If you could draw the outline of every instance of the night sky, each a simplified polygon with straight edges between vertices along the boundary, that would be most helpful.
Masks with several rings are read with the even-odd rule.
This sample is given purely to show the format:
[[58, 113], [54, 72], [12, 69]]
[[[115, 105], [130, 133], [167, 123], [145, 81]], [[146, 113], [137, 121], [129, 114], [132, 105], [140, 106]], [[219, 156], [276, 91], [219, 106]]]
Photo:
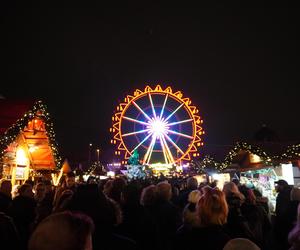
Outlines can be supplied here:
[[282, 141], [300, 141], [299, 116], [299, 58], [298, 19], [299, 9], [280, 7], [256, 8], [220, 5], [196, 7], [188, 4], [162, 6], [155, 3], [105, 6], [99, 1], [98, 5], [63, 6], [54, 9], [50, 5], [30, 7], [28, 3], [16, 4], [9, 1], [6, 5], [1, 7], [1, 55], [0, 94], [8, 99], [13, 98], [31, 98], [44, 100], [53, 119], [58, 142], [62, 155], [74, 161], [86, 159], [89, 142], [100, 147], [102, 154], [108, 157], [113, 149], [109, 144], [110, 136], [111, 117], [116, 106], [127, 94], [131, 94], [137, 88], [143, 89], [147, 82], [153, 86], [160, 82], [164, 87], [171, 85], [174, 90], [180, 90], [198, 107], [203, 118], [206, 135], [203, 141], [207, 144], [232, 144], [237, 140], [250, 140], [263, 123], [276, 132]]

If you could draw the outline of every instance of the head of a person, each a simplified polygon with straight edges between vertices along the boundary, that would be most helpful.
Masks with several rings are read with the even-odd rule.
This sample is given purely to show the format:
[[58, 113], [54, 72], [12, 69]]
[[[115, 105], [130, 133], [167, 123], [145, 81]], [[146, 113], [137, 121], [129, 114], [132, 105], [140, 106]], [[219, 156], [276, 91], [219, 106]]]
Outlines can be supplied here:
[[240, 185], [240, 182], [238, 178], [232, 178], [234, 179], [230, 180], [238, 186]]
[[223, 250], [241, 250], [239, 249], [248, 250], [260, 250], [260, 249], [256, 244], [249, 240], [244, 238], [236, 238], [228, 241], [224, 247]]
[[67, 189], [63, 191], [59, 197], [58, 200], [56, 207], [53, 208], [53, 212], [61, 212], [66, 210], [74, 194], [73, 190]]
[[201, 192], [198, 190], [194, 190], [190, 192], [188, 198], [188, 203], [185, 207], [182, 214], [184, 216], [182, 217], [184, 225], [195, 227], [200, 226], [198, 216], [197, 205], [201, 197]]
[[112, 185], [109, 193], [108, 196], [114, 200], [118, 202], [122, 201], [121, 200], [121, 194], [123, 191], [127, 184], [126, 180], [123, 178], [115, 178], [112, 183]]
[[280, 192], [287, 188], [289, 185], [285, 180], [282, 179], [274, 182], [275, 184], [275, 190], [278, 192]]
[[46, 179], [46, 180], [43, 181], [45, 187], [45, 191], [46, 193], [50, 193], [52, 190], [52, 185], [51, 181]]
[[103, 186], [103, 193], [107, 195], [109, 195], [110, 194], [113, 182], [113, 180], [107, 180]]
[[156, 200], [156, 189], [155, 185], [149, 185], [149, 186], [144, 188], [142, 191], [141, 197], [140, 200], [140, 204], [144, 206], [150, 206], [154, 204]]
[[72, 196], [67, 208], [72, 211], [79, 211], [87, 215], [92, 218], [96, 225], [101, 225], [100, 229], [98, 226], [97, 230], [101, 230], [105, 227], [106, 231], [110, 230], [114, 223], [116, 225], [117, 208], [112, 205], [115, 205], [108, 201], [108, 199], [99, 188], [97, 184], [79, 184], [76, 190]]
[[12, 187], [11, 196], [13, 200], [15, 197], [19, 196], [19, 188], [22, 186], [20, 185], [15, 185]]
[[201, 192], [198, 190], [194, 190], [190, 192], [188, 198], [188, 202], [191, 203], [197, 204], [198, 203], [201, 196]]
[[291, 189], [290, 197], [291, 201], [298, 201], [299, 203], [300, 199], [300, 189], [296, 187], [295, 187]]
[[197, 179], [193, 177], [189, 177], [187, 180], [187, 189], [197, 189], [198, 187], [198, 183]]
[[36, 201], [42, 201], [44, 199], [46, 192], [46, 188], [44, 184], [45, 183], [39, 182], [41, 183], [37, 183], [34, 188], [34, 197]]
[[226, 197], [231, 195], [232, 193], [237, 194], [239, 193], [239, 190], [237, 185], [233, 182], [228, 182], [224, 184], [223, 188], [223, 192], [224, 192]]
[[28, 184], [32, 186], [31, 187], [32, 189], [34, 187], [34, 183], [31, 179], [27, 179], [24, 183], [24, 184]]
[[22, 185], [21, 185], [18, 190], [19, 196], [27, 197], [30, 198], [34, 198], [34, 195], [32, 190], [32, 186], [30, 184], [26, 184], [26, 183]]
[[54, 249], [59, 250], [92, 250], [92, 234], [94, 229], [94, 225], [90, 217], [83, 214], [67, 212], [63, 212], [50, 215], [39, 224], [31, 236], [28, 246], [28, 250], [50, 250]]
[[216, 225], [221, 225], [225, 224], [227, 220], [228, 210], [228, 206], [223, 192], [217, 189], [213, 189], [211, 188], [206, 190], [206, 191], [201, 197], [198, 203], [197, 210], [200, 224], [203, 226]]
[[124, 188], [121, 194], [121, 200], [123, 204], [132, 205], [139, 205], [140, 191], [140, 190], [139, 186], [135, 183], [130, 183]]
[[168, 182], [164, 181], [163, 181], [161, 182], [160, 182], [156, 185], [157, 199], [161, 200], [168, 201], [172, 198], [172, 190], [171, 186]]
[[256, 202], [256, 197], [252, 189], [248, 188], [246, 185], [242, 185], [239, 187], [240, 193], [244, 195], [245, 199], [246, 202], [251, 204], [255, 204]]
[[65, 183], [66, 183], [66, 187], [69, 188], [73, 187], [75, 184], [75, 174], [72, 172], [70, 172], [66, 174]]
[[3, 180], [0, 181], [0, 192], [10, 197], [11, 197], [12, 187], [11, 181], [3, 179]]

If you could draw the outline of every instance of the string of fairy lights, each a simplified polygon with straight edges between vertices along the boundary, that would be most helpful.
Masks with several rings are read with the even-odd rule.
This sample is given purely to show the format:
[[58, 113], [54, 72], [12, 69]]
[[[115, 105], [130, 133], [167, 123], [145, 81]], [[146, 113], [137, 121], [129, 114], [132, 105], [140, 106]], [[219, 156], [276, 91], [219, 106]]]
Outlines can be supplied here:
[[[235, 157], [242, 151], [254, 154], [260, 157], [262, 163], [267, 166], [275, 166], [275, 163], [279, 161], [289, 161], [295, 159], [299, 159], [300, 155], [300, 143], [288, 146], [284, 153], [280, 155], [272, 155], [268, 154], [258, 146], [252, 145], [245, 142], [238, 142], [229, 152], [223, 161], [218, 161], [209, 155], [206, 155], [202, 160], [198, 161], [194, 161], [193, 166], [197, 171], [198, 173], [203, 172], [208, 169], [212, 168], [220, 172], [233, 164]], [[46, 129], [46, 133], [49, 139], [49, 145], [52, 150], [55, 162], [57, 168], [61, 168], [61, 158], [58, 151], [58, 147], [57, 143], [55, 139], [55, 134], [49, 113], [47, 111], [47, 107], [42, 101], [38, 101], [33, 105], [32, 109], [26, 112], [23, 117], [18, 120], [10, 127], [7, 130], [4, 134], [0, 139], [0, 159], [3, 156], [8, 145], [13, 142], [21, 131], [27, 126], [28, 122], [36, 117], [40, 118], [44, 121]], [[94, 164], [90, 168], [88, 172], [94, 171], [99, 164]]]
[[198, 174], [202, 174], [208, 172], [206, 171], [213, 170], [219, 172], [220, 172], [227, 167], [224, 163], [216, 161], [214, 158], [209, 155], [205, 155], [203, 159], [200, 161], [193, 161], [192, 166], [193, 170]]
[[2, 158], [8, 145], [13, 142], [22, 130], [27, 126], [28, 122], [36, 117], [40, 118], [44, 121], [46, 130], [46, 134], [49, 139], [49, 146], [51, 147], [57, 169], [61, 168], [61, 158], [58, 151], [58, 147], [57, 143], [55, 139], [55, 134], [49, 113], [47, 112], [47, 108], [45, 104], [44, 105], [42, 101], [38, 101], [34, 103], [34, 104], [31, 110], [27, 111], [22, 118], [18, 119], [12, 126], [8, 128], [4, 134], [0, 139], [0, 158]]
[[284, 159], [285, 158], [289, 158], [300, 157], [300, 144], [294, 144], [296, 145], [292, 145], [287, 148], [286, 152], [282, 155]]
[[229, 152], [225, 158], [223, 162], [215, 160], [214, 158], [209, 155], [204, 156], [202, 160], [193, 162], [193, 168], [195, 168], [197, 173], [202, 173], [207, 172], [208, 169], [213, 169], [217, 171], [217, 172], [221, 172], [232, 165], [235, 158], [241, 151], [243, 151], [259, 156], [262, 164], [266, 166], [271, 166], [276, 167], [278, 162], [283, 161], [290, 161], [294, 159], [299, 159], [300, 155], [300, 144], [296, 144], [294, 145], [288, 146], [286, 150], [283, 154], [279, 155], [272, 155], [272, 156], [268, 154], [259, 147], [254, 145], [249, 144], [245, 142], [238, 142]]
[[249, 153], [254, 154], [260, 157], [262, 161], [265, 165], [270, 165], [270, 164], [272, 161], [270, 157], [269, 157], [267, 153], [257, 146], [254, 146], [245, 142], [238, 142], [235, 146], [229, 153], [226, 157], [224, 161], [225, 165], [227, 166], [231, 164], [234, 158], [241, 150]]

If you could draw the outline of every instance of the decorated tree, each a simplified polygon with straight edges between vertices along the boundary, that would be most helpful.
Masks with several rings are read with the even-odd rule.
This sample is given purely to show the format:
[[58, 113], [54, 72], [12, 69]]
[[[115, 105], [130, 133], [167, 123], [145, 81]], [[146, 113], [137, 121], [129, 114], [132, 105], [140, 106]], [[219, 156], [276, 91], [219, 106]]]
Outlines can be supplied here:
[[127, 175], [128, 179], [132, 180], [135, 179], [144, 179], [147, 177], [146, 166], [142, 165], [139, 164], [139, 155], [137, 150], [135, 150], [131, 156], [128, 161], [127, 170]]
[[139, 165], [139, 155], [137, 150], [134, 150], [133, 154], [131, 155], [128, 161], [128, 164], [131, 165]]
[[141, 165], [129, 165], [128, 167], [127, 176], [130, 180], [139, 179], [145, 179], [147, 176], [145, 166]]

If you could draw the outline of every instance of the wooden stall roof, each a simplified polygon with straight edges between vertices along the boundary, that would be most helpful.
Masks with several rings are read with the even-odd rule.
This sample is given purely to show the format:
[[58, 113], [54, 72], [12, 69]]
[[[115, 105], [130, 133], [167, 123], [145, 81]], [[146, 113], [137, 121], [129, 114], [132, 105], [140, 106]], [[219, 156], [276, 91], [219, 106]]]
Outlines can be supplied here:
[[[54, 170], [56, 166], [52, 148], [47, 134], [45, 122], [43, 119], [38, 118], [34, 117], [30, 118], [28, 123], [18, 135], [15, 140], [18, 144], [23, 146], [25, 149], [29, 158], [30, 162], [32, 168], [38, 170]], [[36, 101], [32, 100], [12, 100], [0, 99], [0, 138], [4, 135], [7, 130], [20, 119], [29, 111], [31, 111]], [[40, 127], [38, 130], [31, 127], [34, 122], [38, 122]]]

